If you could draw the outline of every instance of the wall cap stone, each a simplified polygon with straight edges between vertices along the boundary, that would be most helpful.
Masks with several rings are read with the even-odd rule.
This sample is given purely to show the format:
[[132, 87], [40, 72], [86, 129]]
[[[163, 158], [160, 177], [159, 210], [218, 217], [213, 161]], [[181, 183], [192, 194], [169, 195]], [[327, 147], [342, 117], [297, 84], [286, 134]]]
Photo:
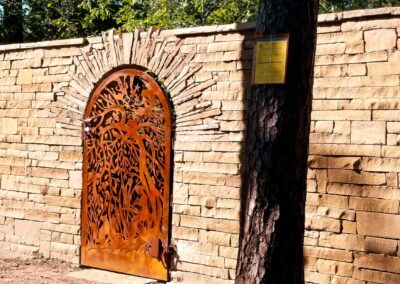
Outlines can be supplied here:
[[80, 45], [84, 45], [88, 42], [86, 38], [75, 38], [71, 39], [67, 39], [57, 40], [45, 41], [28, 43], [12, 44], [4, 45], [0, 45], [0, 52], [16, 50], [29, 49], [43, 48], [60, 47], [73, 46]]
[[318, 23], [325, 23], [334, 22], [352, 19], [370, 17], [382, 16], [395, 15], [400, 15], [400, 7], [383, 7], [385, 8], [368, 9], [356, 10], [341, 12], [336, 13], [322, 14], [318, 16]]

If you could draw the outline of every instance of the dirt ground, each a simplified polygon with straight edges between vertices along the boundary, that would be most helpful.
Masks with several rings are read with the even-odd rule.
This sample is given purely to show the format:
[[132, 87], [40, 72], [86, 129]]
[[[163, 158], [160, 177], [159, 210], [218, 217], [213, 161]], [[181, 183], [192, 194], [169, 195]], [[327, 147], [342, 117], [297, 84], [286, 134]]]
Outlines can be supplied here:
[[27, 260], [16, 258], [0, 258], [0, 283], [42, 284], [49, 283], [87, 284], [96, 282], [84, 280], [85, 279], [76, 279], [68, 276], [69, 273], [76, 271], [81, 270], [78, 266], [57, 260], [41, 259], [31, 259]]
[[6, 283], [21, 284], [94, 284], [151, 284], [162, 283], [151, 279], [139, 277], [118, 273], [103, 270], [88, 268], [82, 268], [77, 265], [58, 260], [40, 258], [26, 259], [5, 257], [0, 255], [0, 284]]

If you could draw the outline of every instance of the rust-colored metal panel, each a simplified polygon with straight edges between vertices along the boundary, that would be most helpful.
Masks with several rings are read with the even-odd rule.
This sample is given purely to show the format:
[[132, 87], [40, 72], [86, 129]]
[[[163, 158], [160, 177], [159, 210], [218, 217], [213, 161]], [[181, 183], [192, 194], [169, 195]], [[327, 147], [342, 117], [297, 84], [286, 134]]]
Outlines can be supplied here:
[[82, 233], [81, 264], [94, 267], [164, 280], [168, 278], [166, 255], [168, 246], [170, 181], [171, 172], [171, 113], [167, 99], [161, 88], [149, 74], [137, 69], [122, 69], [107, 76], [96, 88], [90, 99], [85, 113], [83, 129], [84, 149], [82, 210]]

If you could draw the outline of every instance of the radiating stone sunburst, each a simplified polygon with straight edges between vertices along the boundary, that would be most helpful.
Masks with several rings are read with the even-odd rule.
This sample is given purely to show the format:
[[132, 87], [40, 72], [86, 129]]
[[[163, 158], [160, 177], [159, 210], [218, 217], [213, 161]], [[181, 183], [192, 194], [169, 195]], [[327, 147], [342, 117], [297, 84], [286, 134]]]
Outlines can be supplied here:
[[115, 35], [113, 30], [103, 33], [99, 42], [94, 41], [81, 49], [81, 55], [74, 57], [69, 73], [71, 79], [68, 86], [62, 86], [55, 90], [56, 100], [53, 104], [52, 113], [57, 119], [57, 126], [60, 134], [65, 133], [74, 136], [80, 136], [83, 114], [92, 91], [106, 73], [120, 66], [129, 65], [135, 65], [145, 68], [155, 75], [168, 93], [173, 104], [176, 117], [175, 123], [177, 128], [183, 131], [191, 127], [200, 131], [210, 131], [219, 129], [219, 122], [213, 118], [221, 114], [220, 106], [213, 105], [212, 101], [202, 100], [202, 91], [216, 84], [215, 80], [211, 79], [197, 84], [192, 77], [202, 68], [201, 63], [194, 62], [196, 47], [182, 52], [183, 40], [174, 36], [164, 34], [158, 29], [150, 28], [146, 33], [135, 30], [134, 32]]

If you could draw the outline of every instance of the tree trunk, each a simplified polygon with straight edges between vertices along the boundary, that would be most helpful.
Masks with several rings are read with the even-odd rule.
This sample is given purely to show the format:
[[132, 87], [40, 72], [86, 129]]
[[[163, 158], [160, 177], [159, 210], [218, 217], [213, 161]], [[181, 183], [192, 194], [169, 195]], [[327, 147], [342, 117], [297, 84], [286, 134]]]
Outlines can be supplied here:
[[315, 53], [318, 0], [260, 0], [259, 14], [256, 35], [264, 35], [290, 33], [286, 78], [286, 83], [281, 85], [254, 85], [248, 103], [242, 200], [242, 225], [239, 257], [238, 261], [236, 283], [277, 283], [281, 284], [304, 283], [303, 254], [304, 220], [306, 189], [307, 163], [312, 95], [314, 57]]
[[22, 0], [3, 0], [3, 19], [4, 39], [1, 41], [4, 43], [19, 43], [23, 42], [23, 15]]

